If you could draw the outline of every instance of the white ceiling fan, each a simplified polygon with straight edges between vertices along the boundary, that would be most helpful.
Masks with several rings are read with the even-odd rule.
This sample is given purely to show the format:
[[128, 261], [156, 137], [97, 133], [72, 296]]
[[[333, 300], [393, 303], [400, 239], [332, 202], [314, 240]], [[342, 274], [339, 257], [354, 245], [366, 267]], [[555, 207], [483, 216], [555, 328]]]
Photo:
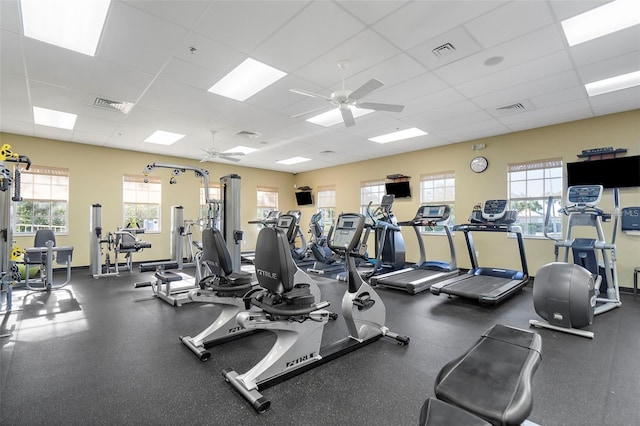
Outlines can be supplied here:
[[236, 162], [240, 162], [240, 158], [234, 158], [238, 156], [243, 156], [246, 154], [243, 152], [222, 152], [216, 148], [214, 143], [216, 131], [211, 129], [212, 137], [212, 146], [209, 148], [201, 148], [207, 155], [199, 161], [201, 162], [205, 162], [210, 160], [219, 159], [231, 161]]
[[[349, 60], [343, 60], [338, 63], [338, 67], [342, 72], [342, 82], [341, 89], [334, 92], [328, 97], [320, 94], [300, 89], [290, 89], [291, 92], [315, 98], [323, 99], [330, 102], [338, 107], [342, 116], [343, 121], [346, 127], [355, 126], [355, 120], [351, 108], [358, 108], [379, 111], [400, 112], [404, 109], [404, 105], [391, 104], [385, 103], [362, 102], [359, 100], [384, 85], [384, 83], [374, 78], [370, 80], [358, 88], [352, 91], [345, 88], [345, 71], [349, 64]], [[310, 113], [296, 114], [294, 117]]]

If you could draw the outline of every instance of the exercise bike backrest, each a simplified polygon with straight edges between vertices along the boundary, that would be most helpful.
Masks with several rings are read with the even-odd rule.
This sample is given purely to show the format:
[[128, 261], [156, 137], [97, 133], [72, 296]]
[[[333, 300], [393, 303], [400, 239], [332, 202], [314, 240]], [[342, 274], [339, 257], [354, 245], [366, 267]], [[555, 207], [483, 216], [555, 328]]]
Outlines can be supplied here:
[[208, 267], [213, 275], [224, 276], [230, 275], [233, 271], [232, 260], [229, 252], [221, 232], [215, 228], [205, 228], [202, 232], [202, 260]]
[[254, 261], [257, 280], [260, 286], [265, 289], [274, 293], [284, 293], [292, 290], [294, 286], [294, 277], [298, 268], [293, 259], [291, 253], [288, 239], [284, 231], [277, 227], [267, 227], [260, 230], [256, 244], [255, 257]]

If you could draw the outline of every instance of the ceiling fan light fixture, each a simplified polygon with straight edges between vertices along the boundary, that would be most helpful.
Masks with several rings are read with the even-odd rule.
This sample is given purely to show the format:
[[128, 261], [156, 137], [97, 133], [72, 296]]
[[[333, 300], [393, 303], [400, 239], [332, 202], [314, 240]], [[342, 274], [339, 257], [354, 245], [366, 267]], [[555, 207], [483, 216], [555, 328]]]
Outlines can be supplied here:
[[[310, 118], [306, 119], [305, 121], [324, 126], [325, 127], [329, 127], [343, 122], [342, 114], [341, 113], [340, 108], [335, 108]], [[374, 112], [373, 110], [358, 108], [351, 108], [352, 113], [354, 118], [361, 117], [370, 113]]]
[[171, 145], [184, 137], [185, 135], [165, 131], [157, 130], [151, 135], [145, 139], [145, 142], [163, 145]]
[[208, 91], [222, 96], [240, 101], [244, 101], [255, 94], [272, 84], [286, 75], [286, 73], [251, 58], [248, 58], [235, 68], [211, 87]]
[[415, 128], [411, 128], [383, 135], [367, 139], [371, 141], [382, 144], [392, 142], [398, 141], [420, 136], [427, 135], [428, 133], [414, 127]]

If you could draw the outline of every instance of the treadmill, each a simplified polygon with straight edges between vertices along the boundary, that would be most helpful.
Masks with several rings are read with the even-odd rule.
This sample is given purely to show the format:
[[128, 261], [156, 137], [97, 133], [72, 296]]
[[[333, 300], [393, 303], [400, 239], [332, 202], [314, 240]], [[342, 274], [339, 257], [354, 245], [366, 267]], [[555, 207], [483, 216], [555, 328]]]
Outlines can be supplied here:
[[[410, 226], [414, 229], [419, 245], [420, 257], [418, 262], [410, 267], [370, 277], [370, 281], [372, 285], [407, 291], [410, 294], [415, 294], [429, 289], [434, 283], [459, 275], [457, 267], [453, 240], [449, 226], [450, 210], [449, 205], [423, 205], [418, 208], [416, 215], [412, 220], [397, 223], [401, 226]], [[433, 260], [427, 261], [424, 243], [420, 231], [422, 226], [443, 226], [448, 240], [451, 257], [449, 262]]]
[[[463, 232], [465, 237], [472, 267], [466, 274], [434, 284], [430, 287], [431, 293], [438, 295], [442, 293], [476, 300], [482, 305], [494, 305], [501, 302], [518, 291], [528, 283], [528, 273], [521, 227], [514, 225], [517, 215], [517, 211], [507, 211], [508, 200], [487, 200], [482, 207], [478, 206], [472, 213], [470, 223], [455, 226], [454, 230]], [[521, 271], [501, 268], [479, 267], [471, 232], [489, 232], [512, 233], [516, 236], [522, 267]]]

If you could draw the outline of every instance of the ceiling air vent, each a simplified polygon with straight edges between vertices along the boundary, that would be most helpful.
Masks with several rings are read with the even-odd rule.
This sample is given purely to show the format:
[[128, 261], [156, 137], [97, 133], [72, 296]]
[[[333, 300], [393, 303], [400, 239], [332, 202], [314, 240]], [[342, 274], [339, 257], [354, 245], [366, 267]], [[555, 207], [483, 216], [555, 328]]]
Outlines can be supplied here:
[[441, 58], [445, 57], [452, 54], [456, 52], [456, 50], [454, 46], [450, 43], [446, 43], [444, 44], [433, 49], [432, 48], [432, 52], [436, 57]]
[[259, 137], [262, 135], [261, 134], [256, 132], [246, 131], [242, 130], [244, 131], [240, 131], [235, 135], [237, 136], [254, 139]]
[[111, 111], [120, 112], [126, 114], [130, 111], [133, 106], [133, 103], [127, 102], [121, 102], [100, 98], [96, 98], [93, 104], [93, 106], [103, 109]]
[[536, 108], [529, 102], [525, 101], [521, 102], [496, 108], [496, 112], [500, 115], [508, 115], [526, 112], [530, 111]]

